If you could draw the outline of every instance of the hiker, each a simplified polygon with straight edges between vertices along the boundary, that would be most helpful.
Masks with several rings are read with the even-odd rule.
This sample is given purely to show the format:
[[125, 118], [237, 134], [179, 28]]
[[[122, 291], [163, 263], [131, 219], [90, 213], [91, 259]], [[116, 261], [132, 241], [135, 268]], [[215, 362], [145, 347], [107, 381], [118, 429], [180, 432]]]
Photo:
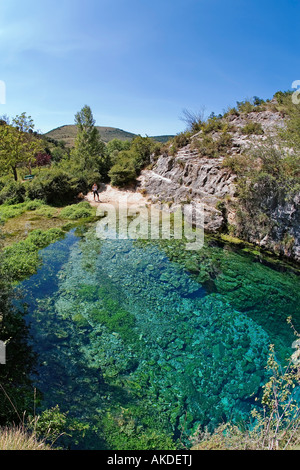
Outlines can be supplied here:
[[98, 198], [98, 202], [100, 202], [98, 190], [98, 187], [96, 183], [95, 182], [92, 188], [92, 191], [94, 195], [94, 201], [96, 197], [96, 194]]

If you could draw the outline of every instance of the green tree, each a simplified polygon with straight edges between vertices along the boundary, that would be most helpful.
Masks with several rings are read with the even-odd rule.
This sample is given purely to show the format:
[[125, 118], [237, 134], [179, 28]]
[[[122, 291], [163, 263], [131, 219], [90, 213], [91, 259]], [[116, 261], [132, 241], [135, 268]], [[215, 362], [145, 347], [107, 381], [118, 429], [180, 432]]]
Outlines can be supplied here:
[[148, 137], [144, 137], [138, 136], [132, 141], [131, 150], [131, 151], [135, 156], [135, 166], [137, 171], [141, 169], [150, 163], [150, 158], [152, 151], [154, 147], [154, 143], [152, 139]]
[[131, 142], [129, 141], [123, 141], [119, 139], [114, 139], [107, 143], [106, 148], [107, 158], [108, 156], [110, 166], [111, 166], [115, 165], [118, 161], [118, 157], [120, 152], [123, 151], [129, 151], [131, 146]]
[[109, 170], [105, 150], [105, 145], [101, 138], [98, 130], [95, 125], [95, 121], [90, 107], [86, 105], [75, 116], [75, 122], [77, 126], [77, 135], [75, 143], [75, 147], [72, 153], [72, 157], [77, 171], [89, 173], [91, 178], [100, 179], [101, 176], [105, 176]]
[[12, 172], [16, 182], [18, 178], [17, 168], [23, 166], [27, 167], [31, 175], [32, 163], [35, 161], [35, 157], [38, 152], [43, 150], [43, 146], [41, 141], [37, 139], [33, 132], [34, 126], [33, 120], [30, 116], [26, 116], [26, 113], [22, 113], [21, 115], [14, 118], [11, 125], [4, 121], [1, 121], [0, 132], [0, 162], [2, 171], [8, 173]]
[[114, 186], [125, 186], [134, 182], [137, 175], [135, 167], [135, 161], [130, 151], [122, 151], [119, 153], [118, 162], [114, 165], [113, 165], [109, 172], [109, 176], [111, 180], [111, 184]]

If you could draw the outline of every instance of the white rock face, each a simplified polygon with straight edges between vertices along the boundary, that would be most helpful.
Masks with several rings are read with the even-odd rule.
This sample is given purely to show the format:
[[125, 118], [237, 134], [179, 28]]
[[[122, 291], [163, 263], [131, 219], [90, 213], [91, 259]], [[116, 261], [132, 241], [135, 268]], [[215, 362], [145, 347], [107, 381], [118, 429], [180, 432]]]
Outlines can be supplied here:
[[[200, 157], [198, 152], [190, 144], [178, 151], [174, 156], [162, 155], [154, 162], [151, 170], [143, 170], [139, 178], [140, 189], [144, 190], [150, 202], [156, 204], [164, 204], [170, 211], [174, 211], [185, 204], [192, 204], [202, 203], [204, 208], [204, 227], [207, 232], [220, 232], [226, 224], [235, 225], [235, 211], [228, 203], [225, 211], [221, 209], [224, 199], [236, 200], [236, 175], [229, 169], [222, 166], [225, 154], [217, 158], [208, 158]], [[282, 205], [275, 204], [270, 210], [269, 217], [274, 221], [272, 232], [268, 235], [257, 233], [248, 233], [248, 240], [267, 249], [279, 252], [300, 262], [300, 194], [297, 194], [293, 201]], [[236, 155], [252, 147], [258, 146], [269, 136], [276, 135], [277, 131], [285, 126], [285, 122], [279, 112], [263, 111], [249, 113], [245, 116], [228, 116], [226, 121], [234, 126], [231, 132], [232, 140], [231, 148], [227, 151], [227, 155]], [[251, 121], [260, 123], [264, 131], [263, 135], [243, 135], [240, 130]], [[284, 239], [290, 240], [290, 247], [282, 253], [281, 245]], [[196, 139], [201, 136], [201, 132], [191, 138]], [[217, 132], [211, 136], [217, 138]]]
[[175, 157], [169, 156], [160, 156], [152, 170], [144, 170], [139, 179], [140, 187], [146, 190], [150, 201], [153, 203], [167, 203], [172, 211], [172, 205], [177, 207], [179, 203], [203, 203], [205, 212], [205, 230], [214, 232], [219, 230], [223, 227], [224, 219], [222, 213], [216, 206], [219, 200], [226, 196], [233, 196], [235, 192], [235, 187], [234, 182], [236, 177], [230, 170], [221, 167], [224, 157], [215, 159], [203, 158], [199, 158], [197, 151], [191, 149], [190, 144], [177, 153]]

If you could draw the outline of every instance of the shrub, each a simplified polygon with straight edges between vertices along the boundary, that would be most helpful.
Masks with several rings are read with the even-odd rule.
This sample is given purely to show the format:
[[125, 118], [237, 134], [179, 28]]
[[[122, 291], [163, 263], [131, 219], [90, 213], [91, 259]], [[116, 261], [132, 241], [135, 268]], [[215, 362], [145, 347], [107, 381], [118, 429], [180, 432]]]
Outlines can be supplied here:
[[58, 210], [58, 209], [55, 208], [50, 206], [44, 205], [43, 205], [35, 211], [36, 215], [43, 217], [51, 218], [54, 217]]
[[135, 167], [137, 171], [150, 164], [150, 160], [151, 154], [155, 144], [154, 144], [153, 140], [148, 137], [137, 136], [132, 142], [131, 147], [131, 152], [133, 156], [135, 163]]
[[211, 133], [212, 132], [221, 130], [223, 126], [221, 119], [215, 116], [213, 117], [208, 118], [207, 122], [203, 124], [202, 129], [205, 134]]
[[194, 139], [193, 143], [193, 147], [197, 149], [201, 157], [214, 158], [219, 157], [221, 153], [226, 152], [230, 148], [232, 141], [231, 135], [227, 131], [223, 132], [215, 139], [209, 134], [205, 134], [197, 139]]
[[25, 203], [20, 203], [22, 204], [11, 205], [3, 204], [0, 208], [0, 220], [5, 221], [12, 218], [17, 217], [27, 211], [27, 204]]
[[260, 135], [264, 134], [263, 128], [262, 127], [260, 123], [256, 122], [250, 121], [241, 129], [242, 133], [248, 135], [254, 134], [256, 135]]
[[239, 113], [247, 113], [245, 114], [252, 112], [255, 108], [254, 104], [250, 101], [246, 99], [247, 100], [241, 101], [242, 102], [237, 101], [237, 109]]
[[12, 205], [21, 203], [25, 201], [26, 195], [26, 189], [24, 185], [20, 182], [19, 182], [12, 181], [7, 184], [3, 186], [0, 192], [0, 204], [6, 203], [7, 204], [12, 204]]
[[186, 146], [190, 143], [191, 133], [187, 131], [176, 135], [172, 140], [171, 143], [170, 153], [173, 155], [181, 148], [185, 147]]
[[83, 176], [78, 177], [74, 177], [66, 172], [59, 169], [53, 169], [50, 171], [46, 171], [40, 174], [36, 179], [29, 183], [27, 190], [27, 194], [30, 199], [40, 199], [51, 205], [62, 206], [76, 199], [79, 193], [86, 192], [88, 185], [86, 180]]
[[224, 118], [230, 116], [239, 116], [239, 114], [238, 110], [234, 107], [229, 107], [227, 111], [225, 112], [224, 117]]
[[62, 218], [71, 219], [69, 220], [74, 220], [82, 218], [86, 218], [91, 217], [95, 215], [95, 210], [88, 202], [84, 201], [83, 202], [69, 206], [68, 206], [61, 210], [60, 217]]
[[43, 231], [39, 229], [33, 231], [28, 235], [27, 239], [27, 243], [31, 243], [36, 247], [39, 249], [43, 248], [47, 246], [51, 243], [58, 240], [60, 238], [64, 235], [64, 233], [62, 229], [56, 228], [52, 228], [46, 231]]
[[40, 208], [44, 206], [45, 203], [43, 201], [39, 200], [33, 200], [26, 203], [26, 210], [31, 211], [35, 211], [35, 210]]
[[110, 176], [112, 186], [125, 186], [130, 184], [134, 182], [136, 178], [137, 174], [135, 166], [135, 162], [130, 152], [122, 151], [119, 155], [119, 161], [111, 169], [109, 173], [109, 178]]

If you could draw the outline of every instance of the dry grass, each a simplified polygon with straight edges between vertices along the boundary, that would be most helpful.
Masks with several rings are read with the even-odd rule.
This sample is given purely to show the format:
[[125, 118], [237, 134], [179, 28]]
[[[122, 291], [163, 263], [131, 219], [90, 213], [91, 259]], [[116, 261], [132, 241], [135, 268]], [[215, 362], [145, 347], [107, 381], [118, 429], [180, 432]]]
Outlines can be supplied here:
[[34, 434], [28, 432], [21, 427], [7, 427], [0, 429], [0, 451], [5, 450], [22, 450], [26, 451], [35, 450], [51, 450], [51, 447], [42, 440], [38, 440]]

